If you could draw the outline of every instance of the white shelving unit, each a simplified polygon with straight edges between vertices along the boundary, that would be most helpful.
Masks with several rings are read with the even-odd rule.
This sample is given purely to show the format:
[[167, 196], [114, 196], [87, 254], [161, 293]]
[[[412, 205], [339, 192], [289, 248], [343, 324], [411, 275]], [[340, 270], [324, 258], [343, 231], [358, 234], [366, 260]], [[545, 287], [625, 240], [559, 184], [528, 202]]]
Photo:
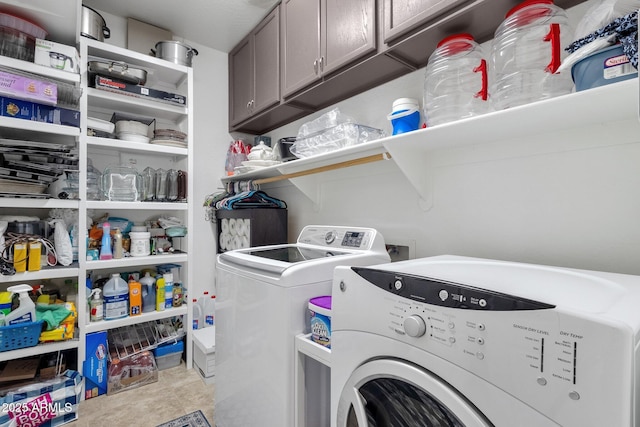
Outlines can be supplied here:
[[[86, 113], [81, 119], [80, 154], [80, 193], [85, 195], [87, 159], [91, 159], [94, 166], [101, 170], [110, 165], [133, 165], [140, 173], [146, 167], [185, 170], [188, 175], [187, 202], [134, 202], [81, 200], [79, 205], [81, 229], [86, 226], [86, 212], [92, 212], [94, 217], [106, 212], [111, 216], [125, 217], [137, 224], [163, 216], [179, 217], [188, 228], [193, 222], [193, 202], [190, 197], [193, 193], [192, 173], [193, 121], [192, 115], [193, 81], [192, 69], [95, 40], [80, 38], [80, 54], [82, 58], [122, 62], [127, 63], [129, 67], [145, 69], [148, 77], [145, 86], [186, 96], [187, 105], [171, 104], [149, 99], [144, 99], [91, 87], [86, 60], [81, 66], [83, 94], [81, 101], [81, 110]], [[188, 148], [183, 148], [87, 136], [86, 131], [86, 117], [92, 117], [108, 121], [114, 113], [118, 113], [154, 119], [156, 128], [172, 128], [188, 134]], [[180, 279], [187, 289], [193, 282], [193, 269], [188, 268], [188, 254], [192, 247], [192, 240], [188, 236], [179, 239], [179, 253], [97, 261], [86, 261], [86, 248], [80, 248], [79, 278], [92, 271], [104, 276], [112, 272], [134, 271], [160, 264], [177, 264], [181, 266]], [[182, 315], [185, 326], [192, 323], [188, 300], [182, 307], [152, 312], [120, 319], [88, 323], [86, 307], [79, 308], [80, 338], [79, 359], [83, 360], [85, 356], [85, 334]], [[187, 367], [191, 368], [191, 330], [186, 326], [187, 346]], [[85, 286], [79, 288], [79, 301], [87, 297]]]
[[[188, 228], [193, 222], [193, 157], [193, 120], [192, 116], [193, 96], [193, 76], [191, 68], [79, 36], [81, 19], [82, 3], [76, 0], [61, 0], [54, 3], [42, 0], [0, 0], [3, 11], [23, 17], [41, 25], [48, 31], [48, 39], [61, 43], [78, 47], [82, 60], [79, 74], [69, 73], [7, 57], [0, 57], [2, 65], [52, 78], [64, 83], [79, 86], [82, 90], [79, 107], [81, 114], [80, 127], [61, 126], [0, 116], [0, 128], [3, 137], [30, 141], [58, 143], [77, 146], [79, 154], [80, 188], [80, 200], [36, 199], [2, 199], [0, 214], [7, 213], [34, 216], [45, 218], [53, 207], [77, 210], [80, 231], [87, 228], [87, 215], [96, 216], [107, 212], [111, 216], [127, 217], [137, 223], [163, 215], [179, 217]], [[105, 275], [112, 272], [133, 271], [160, 264], [179, 264], [181, 268], [181, 280], [187, 289], [193, 282], [193, 269], [188, 268], [188, 254], [192, 247], [192, 239], [188, 237], [177, 239], [180, 249], [179, 253], [103, 261], [87, 261], [85, 245], [79, 245], [79, 262], [67, 267], [44, 268], [36, 272], [19, 273], [12, 276], [0, 276], [0, 289], [15, 283], [32, 283], [47, 279], [72, 279], [78, 282], [77, 302], [78, 319], [75, 339], [63, 342], [43, 344], [33, 347], [0, 353], [0, 361], [67, 350], [77, 350], [79, 371], [85, 358], [85, 336], [89, 333], [182, 315], [185, 326], [192, 323], [188, 302], [181, 307], [116, 320], [89, 323], [86, 305], [81, 302], [87, 299], [85, 280], [88, 273], [95, 271]], [[187, 170], [187, 203], [86, 201], [87, 164], [90, 157], [98, 167], [100, 162], [134, 164], [140, 172], [147, 166]], [[130, 66], [144, 69], [149, 73], [145, 86], [184, 95], [187, 100], [185, 105], [165, 103], [101, 90], [90, 87], [86, 61], [95, 58], [125, 62]], [[168, 128], [180, 130], [188, 134], [188, 148], [146, 144], [87, 136], [87, 116], [109, 120], [114, 112], [156, 119], [156, 128]], [[191, 329], [185, 327], [187, 338], [187, 365], [191, 368]]]
[[[54, 4], [45, 0], [33, 0], [26, 2], [19, 0], [1, 0], [0, 5], [3, 11], [23, 17], [42, 26], [48, 33], [48, 39], [70, 45], [76, 45], [81, 12], [81, 3], [75, 0], [62, 0]], [[30, 141], [61, 143], [67, 145], [77, 145], [80, 134], [80, 128], [57, 125], [7, 117], [0, 117], [0, 130], [2, 137]], [[78, 210], [80, 206], [79, 200], [35, 199], [18, 198], [14, 199], [2, 198], [0, 204], [0, 214], [10, 213], [31, 216], [45, 217], [52, 208], [65, 208]], [[80, 270], [77, 263], [67, 267], [43, 268], [39, 271], [18, 273], [12, 276], [0, 276], [0, 289], [5, 289], [13, 284], [38, 282], [45, 279], [78, 279]], [[80, 85], [80, 75], [62, 71], [20, 60], [2, 56], [0, 62], [3, 66], [35, 74], [67, 84]], [[0, 362], [79, 348], [79, 338], [71, 340], [44, 344], [0, 353]]]

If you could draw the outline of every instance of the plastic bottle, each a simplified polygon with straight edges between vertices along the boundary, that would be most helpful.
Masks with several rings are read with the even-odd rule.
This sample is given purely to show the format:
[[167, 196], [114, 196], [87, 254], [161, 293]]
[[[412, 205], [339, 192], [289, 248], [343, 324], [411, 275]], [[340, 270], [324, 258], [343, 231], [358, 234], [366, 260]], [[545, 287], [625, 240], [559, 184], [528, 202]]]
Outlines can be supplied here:
[[127, 283], [122, 279], [118, 273], [113, 273], [110, 279], [106, 283], [103, 290], [104, 300], [104, 319], [108, 320], [126, 317], [128, 316], [129, 288]]
[[173, 286], [173, 307], [181, 307], [183, 303], [183, 291], [182, 284], [178, 282], [175, 282]]
[[6, 289], [10, 292], [18, 294], [18, 307], [14, 309], [4, 317], [4, 325], [12, 325], [36, 321], [36, 316], [35, 305], [29, 296], [29, 294], [33, 289], [31, 285], [25, 284], [10, 286]]
[[121, 232], [119, 228], [115, 228], [113, 238], [113, 259], [121, 259], [124, 257], [123, 242], [123, 237]]
[[430, 57], [425, 71], [424, 106], [427, 125], [432, 126], [486, 113], [491, 110], [488, 93], [488, 74], [487, 61], [481, 46], [475, 42], [471, 34], [463, 33], [450, 36], [441, 40]]
[[193, 321], [192, 328], [195, 330], [199, 329], [202, 327], [203, 321], [202, 310], [196, 299], [193, 299], [192, 303], [193, 317]]
[[500, 110], [572, 92], [573, 84], [570, 71], [555, 73], [563, 60], [568, 54], [564, 49], [571, 41], [572, 32], [566, 12], [553, 4], [553, 0], [527, 0], [510, 9], [505, 19], [496, 30], [491, 46], [490, 67], [494, 73], [491, 78], [490, 91], [495, 109]]
[[165, 284], [165, 309], [169, 309], [173, 307], [173, 273], [165, 273], [163, 276]]
[[130, 281], [128, 285], [129, 287], [129, 315], [134, 316], [142, 314], [142, 303], [143, 305], [142, 296], [142, 286], [140, 282], [134, 281]]
[[[111, 247], [110, 225], [107, 221], [103, 225], [103, 234], [101, 244], [100, 256], [100, 260], [109, 260], [113, 258]], [[106, 293], [105, 298], [106, 300]]]
[[215, 301], [216, 295], [211, 295], [209, 299], [205, 301], [204, 312], [205, 327], [212, 326], [215, 324]]
[[101, 295], [101, 289], [97, 288], [91, 291], [89, 304], [90, 308], [90, 322], [100, 321], [104, 319], [104, 301]]
[[156, 300], [155, 279], [151, 276], [149, 272], [146, 272], [144, 277], [140, 281], [142, 288], [143, 307], [142, 308], [143, 313], [151, 312], [156, 310]]
[[165, 279], [162, 277], [158, 277], [156, 280], [156, 311], [165, 311]]

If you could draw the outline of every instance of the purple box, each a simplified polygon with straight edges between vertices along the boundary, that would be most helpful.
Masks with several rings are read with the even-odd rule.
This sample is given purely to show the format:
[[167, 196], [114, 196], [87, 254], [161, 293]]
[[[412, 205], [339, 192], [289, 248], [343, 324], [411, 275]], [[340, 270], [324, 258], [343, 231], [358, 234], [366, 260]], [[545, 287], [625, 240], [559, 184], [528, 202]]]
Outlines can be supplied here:
[[72, 110], [21, 100], [0, 96], [0, 116], [11, 117], [22, 119], [61, 125], [80, 127], [80, 112]]
[[25, 77], [2, 71], [0, 71], [0, 94], [49, 105], [57, 105], [57, 86], [55, 83], [47, 82], [33, 78]]

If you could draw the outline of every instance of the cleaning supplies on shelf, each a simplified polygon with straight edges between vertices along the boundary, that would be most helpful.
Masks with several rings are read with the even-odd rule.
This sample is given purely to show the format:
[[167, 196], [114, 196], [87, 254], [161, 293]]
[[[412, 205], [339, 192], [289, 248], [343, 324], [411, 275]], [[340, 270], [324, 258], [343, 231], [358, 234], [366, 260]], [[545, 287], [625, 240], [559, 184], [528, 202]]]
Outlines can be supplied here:
[[165, 285], [165, 309], [169, 309], [173, 307], [173, 273], [164, 273], [163, 277]]
[[[100, 256], [100, 260], [109, 260], [113, 258], [111, 246], [110, 224], [107, 222], [103, 222], [103, 232], [101, 244]], [[105, 296], [106, 298], [106, 293]]]
[[29, 296], [29, 294], [33, 289], [31, 285], [25, 284], [10, 286], [6, 289], [10, 292], [18, 294], [18, 306], [10, 312], [4, 316], [2, 324], [7, 326], [31, 322], [36, 322], [36, 316], [35, 305]]
[[129, 304], [130, 308], [129, 313], [130, 316], [134, 316], [142, 314], [142, 286], [140, 282], [134, 281], [130, 281], [128, 285], [129, 287]]
[[123, 236], [119, 228], [114, 228], [113, 245], [113, 254], [112, 254], [114, 259], [121, 259], [124, 257], [123, 242]]
[[104, 319], [109, 320], [127, 317], [128, 313], [129, 293], [129, 288], [126, 282], [122, 279], [118, 273], [113, 273], [111, 277], [104, 286], [103, 292], [104, 298]]
[[156, 279], [156, 311], [165, 311], [165, 279], [161, 276]]
[[193, 299], [192, 302], [193, 318], [192, 329], [195, 330], [202, 328], [203, 322], [203, 316], [202, 309], [197, 299]]
[[143, 301], [142, 312], [144, 313], [151, 312], [156, 310], [156, 301], [155, 280], [150, 274], [149, 272], [146, 272], [144, 277], [139, 280], [142, 286], [142, 297]]
[[204, 319], [204, 327], [213, 326], [215, 323], [215, 318], [214, 314], [215, 310], [215, 300], [216, 296], [211, 294], [210, 298], [205, 300], [205, 306], [203, 307]]
[[101, 295], [102, 290], [98, 288], [91, 290], [89, 307], [90, 309], [90, 321], [94, 322], [103, 320], [104, 314], [104, 301]]

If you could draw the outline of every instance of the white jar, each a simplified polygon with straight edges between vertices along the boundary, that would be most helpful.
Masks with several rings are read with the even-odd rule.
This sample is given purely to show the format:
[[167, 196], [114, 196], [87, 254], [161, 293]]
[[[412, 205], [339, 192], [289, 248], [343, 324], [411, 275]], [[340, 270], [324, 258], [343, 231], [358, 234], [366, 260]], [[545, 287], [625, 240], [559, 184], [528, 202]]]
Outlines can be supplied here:
[[150, 239], [151, 237], [149, 232], [130, 232], [129, 234], [131, 242], [130, 245], [130, 255], [134, 257], [139, 256], [146, 256], [150, 255]]

